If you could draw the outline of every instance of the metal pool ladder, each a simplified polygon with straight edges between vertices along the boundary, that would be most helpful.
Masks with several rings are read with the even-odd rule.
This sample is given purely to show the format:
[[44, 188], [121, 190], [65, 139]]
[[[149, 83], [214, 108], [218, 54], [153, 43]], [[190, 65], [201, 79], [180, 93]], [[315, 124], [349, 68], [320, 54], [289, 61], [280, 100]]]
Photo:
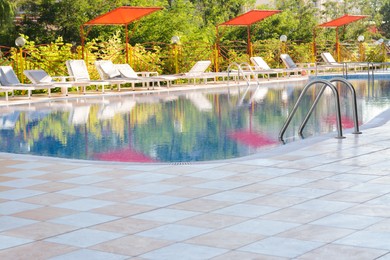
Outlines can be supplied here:
[[342, 83], [350, 89], [352, 96], [352, 104], [354, 124], [354, 130], [353, 134], [360, 134], [358, 120], [357, 110], [356, 93], [355, 89], [352, 84], [343, 78], [334, 78], [328, 81], [321, 79], [315, 80], [306, 84], [303, 90], [293, 108], [291, 112], [285, 122], [279, 134], [279, 140], [285, 144], [283, 136], [296, 112], [303, 98], [303, 97], [311, 86], [319, 84], [323, 84], [318, 94], [306, 116], [300, 126], [298, 130], [298, 134], [302, 137], [302, 132], [308, 121], [311, 115], [319, 101], [323, 93], [327, 87], [331, 88], [334, 96], [336, 111], [336, 123], [338, 135], [335, 137], [340, 139], [345, 138], [342, 133], [342, 128], [340, 106], [339, 95], [337, 89], [333, 83], [338, 82]]

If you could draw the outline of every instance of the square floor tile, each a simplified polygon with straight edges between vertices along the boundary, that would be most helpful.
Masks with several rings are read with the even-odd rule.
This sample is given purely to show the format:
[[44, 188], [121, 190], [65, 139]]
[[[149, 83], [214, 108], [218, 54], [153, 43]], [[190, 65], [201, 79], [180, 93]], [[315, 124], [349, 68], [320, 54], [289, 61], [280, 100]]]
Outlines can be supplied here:
[[222, 190], [228, 190], [248, 185], [248, 183], [244, 182], [236, 182], [230, 181], [219, 180], [215, 181], [211, 181], [196, 185], [194, 185], [194, 187], [199, 188], [211, 189]]
[[181, 188], [181, 186], [176, 185], [172, 185], [157, 183], [149, 183], [147, 184], [139, 185], [135, 187], [132, 187], [126, 190], [133, 191], [135, 191], [148, 193], [157, 194], [163, 193], [175, 190]]
[[57, 193], [62, 194], [70, 195], [74, 196], [85, 197], [89, 197], [105, 193], [113, 191], [113, 189], [109, 189], [96, 187], [90, 186], [79, 186], [79, 187], [63, 190], [57, 192]]
[[200, 214], [201, 213], [191, 211], [163, 208], [162, 209], [158, 209], [140, 214], [133, 216], [131, 218], [150, 220], [162, 222], [166, 222], [170, 223], [178, 221], [195, 216]]
[[58, 260], [83, 259], [88, 260], [86, 259], [101, 260], [117, 260], [128, 259], [128, 256], [124, 256], [124, 255], [110, 253], [93, 250], [86, 249], [83, 249], [75, 251], [69, 253], [51, 258], [51, 260]]
[[213, 212], [214, 213], [230, 215], [244, 217], [256, 217], [264, 215], [274, 211], [279, 210], [279, 208], [266, 206], [261, 206], [246, 204], [237, 204], [232, 206], [231, 206], [220, 209]]
[[61, 181], [61, 182], [68, 183], [83, 185], [93, 184], [96, 183], [109, 180], [113, 178], [111, 178], [98, 176], [92, 175], [85, 175], [87, 176], [82, 176], [66, 179]]
[[129, 203], [139, 204], [142, 205], [160, 207], [164, 207], [182, 202], [190, 200], [188, 198], [172, 196], [164, 195], [151, 195], [153, 196], [149, 196], [133, 200], [130, 200]]
[[12, 172], [13, 173], [4, 174], [4, 176], [12, 177], [17, 178], [30, 178], [39, 176], [44, 175], [49, 173], [47, 171], [43, 171], [35, 170], [29, 169], [31, 170], [27, 170]]
[[14, 237], [8, 236], [0, 235], [0, 250], [21, 245], [32, 242], [33, 240], [21, 238]]
[[390, 234], [386, 232], [379, 232], [363, 231], [359, 231], [336, 241], [333, 243], [340, 244], [360, 247], [365, 247], [379, 249], [390, 250]]
[[35, 196], [42, 194], [46, 193], [45, 192], [33, 190], [25, 189], [11, 189], [13, 190], [9, 190], [0, 192], [0, 199], [15, 200], [23, 199]]
[[0, 216], [0, 232], [17, 228], [24, 226], [25, 226], [36, 223], [37, 221], [21, 218], [9, 216]]
[[243, 202], [260, 197], [262, 195], [255, 193], [244, 192], [228, 191], [224, 191], [226, 192], [221, 192], [205, 197], [205, 199], [209, 199], [213, 200], [222, 201], [233, 202], [238, 203]]
[[87, 227], [111, 221], [118, 219], [118, 217], [116, 217], [105, 215], [93, 213], [85, 212], [81, 212], [81, 213], [69, 215], [57, 218], [51, 219], [50, 221], [51, 223], [55, 223], [74, 226], [79, 227]]
[[163, 181], [175, 177], [175, 175], [166, 174], [160, 173], [141, 173], [137, 174], [134, 174], [123, 178], [126, 179], [135, 180], [143, 183], [156, 182]]
[[84, 198], [86, 199], [79, 199], [53, 205], [56, 207], [63, 208], [64, 208], [81, 211], [86, 211], [114, 204], [114, 202], [107, 201], [94, 199], [90, 199]]
[[219, 255], [223, 254], [228, 251], [224, 249], [204, 246], [187, 244], [182, 243], [178, 243], [141, 255], [142, 259], [143, 258], [154, 260], [184, 260], [182, 259], [191, 260], [199, 260], [210, 259]]
[[61, 235], [47, 239], [45, 241], [74, 246], [77, 247], [87, 247], [95, 245], [104, 242], [118, 238], [123, 236], [123, 234], [96, 230], [90, 229], [81, 229]]
[[69, 170], [63, 171], [63, 173], [75, 174], [82, 175], [86, 175], [99, 173], [108, 171], [112, 171], [112, 169], [106, 168], [102, 168], [90, 166], [86, 166], [88, 167], [81, 167]]
[[299, 224], [287, 222], [266, 220], [254, 219], [253, 220], [249, 220], [226, 228], [226, 230], [238, 232], [239, 232], [264, 235], [269, 236], [275, 235], [277, 234], [299, 226]]
[[21, 163], [10, 166], [7, 167], [9, 168], [24, 169], [29, 170], [34, 169], [47, 167], [52, 165], [51, 164], [36, 162], [28, 162], [26, 163]]
[[48, 181], [33, 179], [24, 178], [22, 179], [17, 179], [9, 181], [3, 182], [0, 184], [3, 186], [11, 187], [16, 188], [25, 188], [36, 185], [37, 185], [49, 182]]
[[3, 215], [10, 215], [21, 212], [29, 210], [36, 209], [42, 207], [41, 205], [34, 204], [21, 202], [15, 201], [10, 201], [6, 202], [0, 203], [0, 214]]
[[361, 216], [357, 215], [353, 215], [337, 213], [320, 219], [313, 222], [310, 224], [336, 227], [343, 228], [358, 229], [362, 229], [374, 224], [382, 220], [383, 220], [383, 218], [377, 217]]
[[347, 259], [360, 260], [373, 259], [380, 260], [378, 259], [385, 260], [379, 257], [382, 256], [388, 251], [375, 249], [370, 249], [366, 247], [362, 248], [342, 245], [329, 244], [322, 247], [316, 249], [303, 255], [298, 258], [300, 260], [326, 259]]
[[323, 245], [323, 243], [307, 241], [292, 239], [285, 238], [271, 237], [251, 244], [243, 247], [238, 250], [275, 256], [294, 258], [313, 250]]
[[196, 227], [183, 225], [173, 224], [169, 224], [162, 226], [142, 232], [136, 235], [159, 239], [174, 241], [181, 241], [212, 231], [211, 229]]

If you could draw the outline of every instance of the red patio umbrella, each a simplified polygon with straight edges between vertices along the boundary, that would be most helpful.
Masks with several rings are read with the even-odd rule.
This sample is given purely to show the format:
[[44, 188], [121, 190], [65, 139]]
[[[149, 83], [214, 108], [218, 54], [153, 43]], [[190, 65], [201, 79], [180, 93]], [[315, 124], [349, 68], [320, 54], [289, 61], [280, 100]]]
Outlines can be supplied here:
[[84, 40], [85, 36], [84, 29], [85, 26], [104, 25], [125, 25], [126, 41], [126, 61], [128, 64], [128, 44], [129, 40], [128, 31], [128, 24], [138, 20], [145, 16], [157, 11], [163, 9], [162, 7], [145, 7], [127, 6], [123, 6], [115, 9], [97, 17], [85, 23], [81, 27], [81, 31], [82, 53], [84, 59]]

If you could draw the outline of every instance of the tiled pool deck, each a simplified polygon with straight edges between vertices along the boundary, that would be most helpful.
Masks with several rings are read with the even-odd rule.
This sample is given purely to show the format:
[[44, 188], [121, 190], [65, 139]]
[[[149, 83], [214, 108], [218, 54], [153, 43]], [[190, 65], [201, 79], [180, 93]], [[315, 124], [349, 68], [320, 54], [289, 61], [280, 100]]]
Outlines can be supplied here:
[[378, 127], [363, 129], [363, 135], [345, 134], [346, 138], [341, 140], [330, 137], [316, 141], [308, 139], [281, 147], [263, 154], [234, 160], [176, 165], [172, 164], [126, 164], [67, 160], [0, 153], [0, 259], [180, 259], [373, 259], [390, 260], [390, 122]]

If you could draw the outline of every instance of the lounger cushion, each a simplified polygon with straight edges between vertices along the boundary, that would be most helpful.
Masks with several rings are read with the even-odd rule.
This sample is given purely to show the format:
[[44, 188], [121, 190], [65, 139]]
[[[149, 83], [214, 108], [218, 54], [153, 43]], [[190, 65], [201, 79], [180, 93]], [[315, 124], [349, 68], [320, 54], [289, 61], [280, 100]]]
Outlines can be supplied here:
[[53, 80], [51, 76], [47, 74], [44, 70], [27, 70], [23, 72], [31, 81], [31, 82], [35, 84], [44, 83], [51, 83]]
[[2, 85], [6, 85], [7, 86], [11, 85], [20, 84], [20, 82], [16, 75], [11, 66], [1, 66], [1, 74], [0, 81]]
[[112, 63], [108, 62], [104, 62], [99, 64], [103, 72], [110, 78], [114, 78], [120, 76], [121, 74], [118, 69], [115, 68]]
[[125, 64], [115, 64], [116, 69], [118, 70], [123, 77], [128, 78], [137, 78], [139, 77], [135, 71], [129, 66], [131, 65]]

